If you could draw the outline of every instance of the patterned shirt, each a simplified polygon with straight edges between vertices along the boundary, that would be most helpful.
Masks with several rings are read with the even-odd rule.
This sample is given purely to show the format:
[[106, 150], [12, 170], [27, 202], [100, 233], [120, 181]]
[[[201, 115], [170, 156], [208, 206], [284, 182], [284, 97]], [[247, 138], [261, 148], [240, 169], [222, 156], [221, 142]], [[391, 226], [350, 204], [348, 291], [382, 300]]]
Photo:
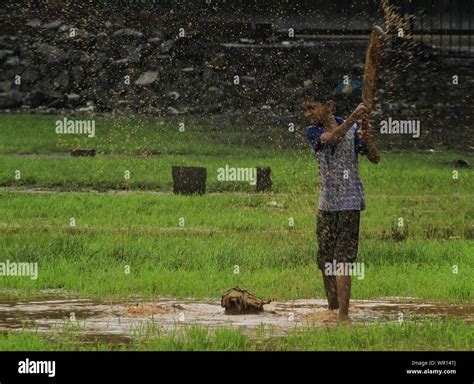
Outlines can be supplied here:
[[[318, 208], [324, 211], [359, 210], [365, 210], [364, 191], [362, 182], [360, 179], [359, 174], [357, 153], [366, 154], [367, 150], [365, 141], [357, 136], [358, 127], [355, 123], [348, 131], [342, 141], [336, 144], [321, 144], [320, 137], [325, 131], [324, 126], [310, 126], [305, 129], [305, 133], [312, 145], [316, 159], [319, 163], [320, 189]], [[337, 124], [341, 124], [345, 121], [342, 118], [336, 117]]]

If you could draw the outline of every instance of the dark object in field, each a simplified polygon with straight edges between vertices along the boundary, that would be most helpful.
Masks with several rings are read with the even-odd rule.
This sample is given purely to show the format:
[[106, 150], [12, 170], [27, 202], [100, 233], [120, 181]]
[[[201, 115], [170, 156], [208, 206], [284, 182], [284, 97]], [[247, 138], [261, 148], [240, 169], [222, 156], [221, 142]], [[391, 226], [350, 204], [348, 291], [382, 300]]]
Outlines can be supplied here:
[[72, 150], [70, 154], [75, 157], [95, 157], [96, 153], [96, 150], [94, 149], [90, 150], [80, 149], [74, 149], [76, 150]]
[[177, 166], [172, 166], [173, 189], [173, 193], [178, 194], [183, 194], [187, 195], [196, 194], [204, 194], [206, 186], [207, 170], [203, 167]]
[[460, 168], [470, 168], [470, 164], [466, 161], [461, 159], [457, 159], [452, 162], [453, 167]]
[[256, 174], [257, 178], [256, 183], [256, 191], [259, 192], [269, 191], [270, 190], [272, 185], [271, 172], [271, 168], [269, 167], [257, 167], [257, 171]]
[[230, 289], [223, 294], [221, 300], [221, 306], [225, 308], [225, 314], [253, 314], [258, 313], [263, 311], [263, 305], [271, 302], [259, 299], [246, 290], [238, 287]]
[[255, 26], [254, 32], [254, 36], [255, 38], [266, 39], [272, 36], [273, 31], [272, 28], [272, 24], [270, 23], [256, 23]]
[[392, 226], [392, 231], [391, 236], [392, 240], [396, 241], [397, 242], [401, 242], [407, 240], [409, 236], [409, 232], [408, 225], [405, 223], [404, 227]]

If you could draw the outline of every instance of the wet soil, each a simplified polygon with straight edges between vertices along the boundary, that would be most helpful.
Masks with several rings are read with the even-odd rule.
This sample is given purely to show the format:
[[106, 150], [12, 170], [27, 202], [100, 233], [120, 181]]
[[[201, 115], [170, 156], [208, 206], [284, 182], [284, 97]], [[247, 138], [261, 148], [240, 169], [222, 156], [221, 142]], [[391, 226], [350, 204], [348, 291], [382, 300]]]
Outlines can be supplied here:
[[[282, 335], [291, 330], [312, 326], [326, 327], [338, 324], [337, 311], [327, 311], [325, 299], [306, 299], [282, 302], [273, 302], [266, 305], [264, 313], [247, 315], [226, 315], [218, 300], [179, 300], [163, 298], [155, 301], [135, 301], [111, 302], [88, 299], [80, 299], [62, 298], [55, 295], [37, 297], [25, 300], [18, 300], [0, 296], [0, 331], [19, 330], [29, 327], [34, 327], [41, 333], [48, 333], [72, 324], [80, 326], [81, 334], [87, 338], [93, 337], [108, 340], [122, 340], [131, 337], [133, 333], [150, 324], [164, 331], [192, 325], [198, 325], [209, 328], [226, 327], [237, 328], [246, 333], [251, 333], [263, 324], [272, 330], [273, 335]], [[389, 298], [377, 300], [352, 300], [350, 310], [351, 324], [358, 325], [380, 322], [393, 322], [426, 318], [438, 319], [448, 316], [460, 318], [467, 322], [474, 322], [474, 304], [454, 304], [434, 302], [424, 302], [414, 299]]]

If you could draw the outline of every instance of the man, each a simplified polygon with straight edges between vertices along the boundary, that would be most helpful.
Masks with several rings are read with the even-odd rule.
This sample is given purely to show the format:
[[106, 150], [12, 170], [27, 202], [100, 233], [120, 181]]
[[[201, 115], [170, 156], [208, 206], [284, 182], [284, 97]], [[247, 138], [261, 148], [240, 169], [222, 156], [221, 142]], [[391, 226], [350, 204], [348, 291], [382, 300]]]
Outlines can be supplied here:
[[[305, 129], [305, 133], [312, 145], [316, 157], [319, 163], [320, 191], [317, 220], [318, 253], [317, 263], [322, 272], [329, 310], [339, 309], [338, 314], [340, 320], [348, 320], [351, 283], [351, 273], [349, 273], [357, 258], [360, 217], [360, 211], [365, 209], [363, 185], [359, 176], [357, 154], [363, 154], [374, 164], [378, 163], [380, 158], [370, 133], [370, 125], [363, 123], [363, 129], [358, 128], [357, 120], [367, 121], [368, 109], [361, 103], [346, 120], [333, 116], [334, 100], [328, 100], [327, 95], [314, 93], [312, 95], [304, 97], [301, 103], [305, 119], [311, 125]], [[330, 267], [337, 264], [337, 272]]]

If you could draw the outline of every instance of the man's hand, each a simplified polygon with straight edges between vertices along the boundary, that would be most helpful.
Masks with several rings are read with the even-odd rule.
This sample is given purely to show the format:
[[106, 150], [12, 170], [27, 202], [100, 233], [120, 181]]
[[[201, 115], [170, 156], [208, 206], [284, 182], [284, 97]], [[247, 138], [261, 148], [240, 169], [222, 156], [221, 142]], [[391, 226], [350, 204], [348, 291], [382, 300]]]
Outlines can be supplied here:
[[353, 112], [350, 116], [350, 119], [354, 121], [354, 122], [361, 119], [365, 119], [368, 118], [369, 109], [362, 103], [360, 103]]
[[367, 120], [369, 119], [363, 119], [361, 127], [357, 132], [358, 137], [366, 139], [368, 139], [372, 138], [372, 131], [373, 127], [371, 123]]
[[[358, 120], [363, 119], [368, 119], [368, 115], [369, 109], [361, 102], [354, 111], [342, 124], [338, 125], [333, 129], [329, 131], [322, 134], [320, 139], [322, 143], [335, 144], [339, 142], [343, 139], [347, 132]], [[333, 120], [334, 124], [335, 122], [334, 118]]]

